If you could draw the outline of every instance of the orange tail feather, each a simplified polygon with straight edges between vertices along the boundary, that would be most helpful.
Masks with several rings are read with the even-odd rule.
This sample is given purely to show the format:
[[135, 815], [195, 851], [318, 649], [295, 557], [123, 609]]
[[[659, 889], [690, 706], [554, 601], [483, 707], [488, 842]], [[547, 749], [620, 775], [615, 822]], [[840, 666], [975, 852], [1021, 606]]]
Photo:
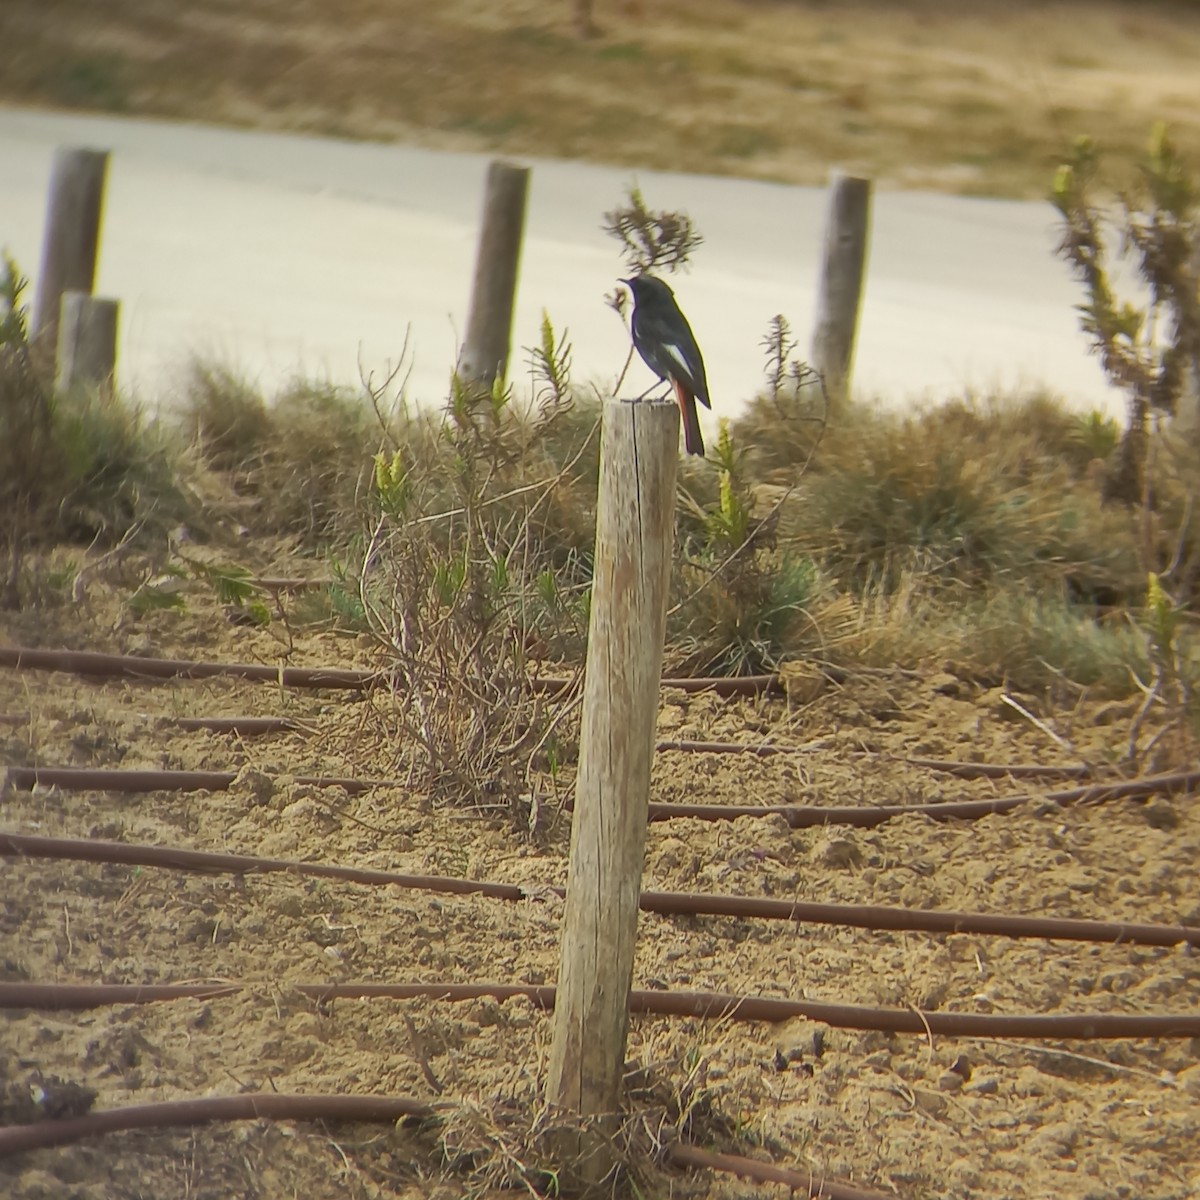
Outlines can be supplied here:
[[686, 450], [688, 454], [702, 456], [706, 453], [698, 418], [695, 398], [678, 379], [672, 378], [671, 381], [680, 410]]

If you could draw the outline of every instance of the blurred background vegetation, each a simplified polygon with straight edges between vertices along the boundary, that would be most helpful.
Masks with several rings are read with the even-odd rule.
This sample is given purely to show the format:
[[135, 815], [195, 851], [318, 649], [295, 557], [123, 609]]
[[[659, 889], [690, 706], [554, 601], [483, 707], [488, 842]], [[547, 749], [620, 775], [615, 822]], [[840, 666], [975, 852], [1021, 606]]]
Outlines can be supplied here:
[[1185, 152], [1200, 152], [1200, 111], [1195, 102], [1195, 63], [1200, 60], [1200, 7], [1193, 3], [1110, 0], [953, 4], [940, 0], [847, 0], [787, 4], [772, 0], [538, 0], [342, 0], [335, 5], [277, 0], [202, 0], [185, 6], [142, 0], [6, 0], [0, 6], [1, 102], [196, 120], [362, 139], [401, 140], [435, 147], [568, 158], [806, 183], [823, 183], [831, 163], [874, 178], [876, 184], [991, 196], [1040, 197], [1066, 143], [1077, 134], [1100, 136], [1117, 160], [1133, 161], [1153, 120], [1168, 120]]

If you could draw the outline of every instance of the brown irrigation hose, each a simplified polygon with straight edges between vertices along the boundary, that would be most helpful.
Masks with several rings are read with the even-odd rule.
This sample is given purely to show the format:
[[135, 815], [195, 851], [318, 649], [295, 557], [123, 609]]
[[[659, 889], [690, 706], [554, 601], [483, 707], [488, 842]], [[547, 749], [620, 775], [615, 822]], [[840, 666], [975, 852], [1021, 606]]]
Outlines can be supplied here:
[[266, 716], [223, 717], [169, 718], [169, 725], [184, 731], [209, 731], [217, 733], [231, 733], [243, 736], [258, 736], [278, 732], [285, 732], [305, 729], [305, 723], [294, 718]]
[[[1030, 1014], [1002, 1015], [876, 1008], [866, 1006], [713, 993], [634, 990], [630, 992], [630, 1013], [776, 1023], [802, 1017], [839, 1028], [953, 1037], [1084, 1039], [1200, 1037], [1200, 1012], [1172, 1014]], [[246, 983], [184, 984], [173, 985], [59, 984], [0, 982], [0, 1009], [37, 1009], [45, 1011], [81, 1011], [116, 1004], [139, 1004], [188, 998], [210, 1000], [266, 985]], [[555, 988], [550, 986], [487, 984], [458, 984], [302, 983], [286, 985], [288, 990], [324, 1004], [339, 999], [427, 999], [454, 1002], [491, 997], [501, 1002], [522, 996], [544, 1011], [554, 1007]]]
[[[0, 1128], [0, 1158], [40, 1149], [71, 1144], [101, 1134], [139, 1129], [199, 1126], [207, 1123], [253, 1120], [393, 1123], [401, 1119], [437, 1120], [439, 1109], [413, 1098], [375, 1095], [306, 1095], [259, 1093], [144, 1104], [100, 1111], [78, 1117]], [[667, 1148], [667, 1159], [679, 1166], [727, 1172], [761, 1182], [780, 1182], [816, 1200], [890, 1200], [885, 1194], [864, 1190], [733, 1155], [714, 1154], [676, 1142]]]
[[338, 668], [273, 667], [260, 664], [217, 663], [125, 656], [85, 651], [57, 651], [17, 647], [9, 648], [0, 647], [0, 665], [22, 669], [70, 672], [78, 675], [99, 677], [172, 678], [200, 679], [222, 676], [230, 676], [295, 688], [361, 689], [380, 682], [379, 672]]
[[[909, 758], [904, 760], [908, 765], [968, 779], [981, 778], [1090, 778], [1095, 772], [1084, 765], [993, 764]], [[252, 736], [307, 729], [306, 723], [296, 718], [271, 716], [234, 716], [230, 717], [196, 717], [166, 718], [170, 726], [186, 731], [206, 731]], [[792, 745], [770, 742], [753, 743], [686, 739], [663, 739], [656, 743], [656, 751], [722, 754], [748, 754], [759, 757], [812, 752], [818, 744]], [[29, 713], [8, 715], [0, 714], [0, 726], [28, 724]], [[556, 687], [567, 681], [541, 680], [540, 684]]]
[[407, 889], [456, 894], [480, 894], [491, 898], [516, 901], [523, 897], [522, 889], [514, 885], [432, 876], [408, 875], [379, 870], [156, 846], [134, 845], [119, 842], [46, 837], [0, 833], [0, 855], [63, 859], [133, 866], [149, 866], [208, 873], [286, 873], [310, 877], [322, 877], [370, 885], [392, 885]]
[[687, 1144], [676, 1142], [667, 1146], [666, 1155], [668, 1161], [680, 1166], [718, 1171], [748, 1179], [757, 1183], [777, 1183], [814, 1200], [895, 1200], [894, 1194], [863, 1189], [817, 1177], [810, 1172], [800, 1172], [736, 1155], [708, 1152]]
[[1037, 795], [1023, 794], [988, 799], [915, 805], [814, 807], [785, 805], [766, 806], [650, 803], [649, 818], [653, 821], [687, 818], [706, 820], [730, 820], [748, 817], [782, 816], [793, 829], [833, 824], [873, 828], [894, 818], [921, 814], [932, 819], [979, 819], [990, 815], [1006, 813], [1034, 801], [1061, 805], [1098, 803], [1121, 798], [1140, 798], [1159, 793], [1194, 789], [1200, 782], [1200, 771], [1187, 771], [1089, 785]]
[[[176, 770], [115, 770], [61, 767], [9, 767], [4, 777], [9, 786], [19, 790], [53, 787], [71, 791], [106, 791], [119, 793], [215, 791], [228, 790], [237, 779], [236, 773], [225, 772]], [[353, 795], [378, 787], [401, 787], [399, 781], [317, 776], [295, 776], [294, 783], [320, 788], [340, 787]]]
[[1083, 765], [993, 764], [912, 758], [902, 760], [909, 765], [952, 775], [965, 779], [984, 778], [1043, 778], [1047, 779], [1068, 778], [1087, 779], [1095, 774], [1092, 768]]
[[774, 756], [781, 754], [810, 752], [811, 747], [803, 746], [791, 746], [774, 743], [745, 743], [714, 741], [684, 740], [661, 740], [656, 743], [656, 751], [672, 751], [726, 754], [744, 753], [762, 757]]
[[94, 1135], [125, 1130], [200, 1125], [208, 1122], [264, 1119], [393, 1122], [405, 1118], [428, 1119], [434, 1116], [433, 1108], [412, 1098], [369, 1095], [299, 1095], [259, 1093], [144, 1104], [91, 1113], [80, 1117], [0, 1128], [0, 1157], [32, 1150], [72, 1143]]
[[327, 587], [332, 583], [332, 579], [310, 578], [268, 577], [257, 577], [246, 581], [252, 586], [265, 591], [296, 591], [309, 590]]
[[[1088, 778], [1095, 773], [1087, 765], [993, 764], [909, 758], [904, 760], [909, 765], [967, 779], [982, 778]], [[206, 731], [252, 736], [308, 729], [305, 722], [295, 718], [271, 716], [234, 716], [230, 717], [196, 717], [166, 718], [170, 726], [186, 731]], [[812, 752], [818, 744], [792, 745], [770, 742], [753, 743], [686, 739], [663, 739], [656, 743], [656, 751], [722, 754], [748, 754], [759, 757]], [[29, 713], [8, 715], [0, 713], [0, 725], [18, 726], [29, 722]], [[566, 681], [544, 680], [538, 682], [555, 686]]]
[[710, 691], [722, 696], [786, 695], [786, 690], [778, 675], [753, 675], [751, 676], [725, 677], [661, 678], [661, 687], [691, 693]]
[[[694, 915], [783, 920], [889, 930], [1167, 946], [1185, 943], [1200, 946], [1200, 927], [1191, 926], [905, 909], [872, 905], [845, 905], [745, 897], [647, 891], [641, 894], [640, 909], [662, 915]], [[282, 873], [441, 893], [476, 894], [508, 901], [522, 900], [527, 891], [515, 885], [437, 876], [408, 875], [379, 870], [119, 842], [0, 833], [0, 856], [58, 859], [214, 873]]]
[[1076, 941], [1171, 946], [1181, 944], [1200, 945], [1200, 927], [1162, 924], [1134, 924], [1073, 918], [1024, 917], [996, 914], [910, 909], [873, 905], [848, 905], [678, 893], [642, 892], [641, 910], [666, 915], [714, 915], [746, 918], [790, 920], [800, 923], [827, 924], [868, 929]]
[[[147, 658], [86, 651], [61, 651], [19, 647], [0, 647], [0, 667], [66, 672], [95, 677], [176, 678], [196, 679], [229, 676], [295, 688], [361, 689], [384, 682], [385, 676], [376, 671], [329, 667], [308, 668]], [[663, 678], [660, 686], [690, 693], [712, 691], [721, 696], [786, 694], [781, 680], [774, 674], [736, 677]], [[574, 681], [560, 678], [542, 678], [530, 681], [535, 690], [548, 695], [568, 690]]]
[[[681, 818], [708, 820], [731, 820], [748, 817], [782, 816], [793, 829], [836, 824], [859, 827], [875, 827], [899, 816], [922, 815], [935, 819], [978, 819], [989, 815], [1005, 813], [1036, 800], [1061, 805], [1076, 803], [1092, 804], [1120, 798], [1139, 798], [1157, 793], [1190, 789], [1200, 783], [1200, 771], [1187, 771], [1098, 784], [1038, 795], [1024, 794], [980, 800], [892, 806], [771, 806], [650, 803], [649, 820], [658, 821]], [[133, 770], [129, 771], [82, 768], [11, 767], [6, 776], [8, 786], [27, 789], [37, 786], [56, 786], [65, 790], [98, 790], [116, 792], [226, 790], [237, 776], [227, 772]], [[296, 782], [319, 787], [341, 787], [353, 794], [377, 787], [401, 786], [398, 781], [328, 777], [296, 777]]]

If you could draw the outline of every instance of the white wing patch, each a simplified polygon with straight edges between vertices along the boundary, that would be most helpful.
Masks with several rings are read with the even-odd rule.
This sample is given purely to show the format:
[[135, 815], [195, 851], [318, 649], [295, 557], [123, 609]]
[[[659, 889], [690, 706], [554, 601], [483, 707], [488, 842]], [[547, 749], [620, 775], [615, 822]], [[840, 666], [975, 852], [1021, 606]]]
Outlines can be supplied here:
[[682, 368], [685, 378], [690, 380], [691, 376], [691, 371], [682, 352], [675, 345], [667, 343], [664, 347], [667, 352], [674, 361]]

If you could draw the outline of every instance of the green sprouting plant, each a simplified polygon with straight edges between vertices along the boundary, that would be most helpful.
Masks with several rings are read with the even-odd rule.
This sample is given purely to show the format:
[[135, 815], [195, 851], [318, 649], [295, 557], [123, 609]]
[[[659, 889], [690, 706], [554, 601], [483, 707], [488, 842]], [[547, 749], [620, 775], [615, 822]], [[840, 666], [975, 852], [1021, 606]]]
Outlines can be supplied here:
[[[1165, 588], [1159, 575], [1149, 571], [1147, 578], [1146, 601], [1141, 623], [1146, 636], [1151, 677], [1144, 689], [1144, 701], [1131, 726], [1127, 756], [1135, 765], [1165, 739], [1174, 739], [1171, 759], [1178, 763], [1191, 758], [1190, 720], [1193, 696], [1191, 669], [1181, 650], [1179, 635], [1185, 610]], [[1139, 746], [1140, 731], [1146, 718], [1157, 703], [1166, 705], [1167, 721], [1145, 747]]]
[[194, 574], [212, 588], [219, 603], [233, 611], [241, 622], [261, 627], [269, 625], [271, 621], [270, 610], [259, 596], [259, 588], [250, 572], [245, 568], [235, 564], [211, 564], [189, 562]]
[[777, 401], [783, 391], [785, 382], [798, 366], [791, 358], [799, 343], [793, 336], [789, 323], [783, 314], [776, 314], [772, 319], [766, 333], [760, 343], [766, 355], [765, 373], [771, 398]]
[[387, 516], [398, 520], [403, 519], [407, 511], [410, 497], [410, 479], [402, 453], [398, 448], [389, 456], [381, 451], [374, 456], [374, 483], [376, 495], [381, 509]]
[[1176, 631], [1179, 625], [1181, 610], [1176, 606], [1163, 587], [1159, 578], [1153, 571], [1148, 574], [1145, 623], [1156, 657], [1167, 659], [1173, 655]]
[[22, 352], [28, 352], [28, 332], [25, 307], [21, 303], [23, 295], [28, 286], [28, 281], [20, 272], [15, 260], [5, 252], [0, 258], [0, 300], [3, 304], [3, 309], [0, 313], [0, 345]]
[[734, 552], [748, 540], [751, 527], [751, 510], [748, 498], [737, 482], [739, 456], [734, 447], [727, 420], [721, 420], [718, 438], [710, 457], [718, 470], [719, 495], [717, 505], [705, 513], [705, 522], [711, 547]]
[[571, 406], [570, 376], [573, 348], [564, 329], [562, 336], [557, 335], [548, 313], [543, 310], [539, 344], [529, 349], [530, 368], [534, 383], [534, 400], [544, 421]]
[[478, 423], [481, 417], [486, 419], [488, 430], [494, 429], [511, 403], [513, 395], [512, 387], [500, 375], [496, 375], [488, 385], [474, 380], [456, 370], [452, 375], [447, 411], [452, 421], [460, 432], [479, 436], [480, 431]]
[[1107, 460], [1120, 443], [1121, 431], [1119, 423], [1113, 418], [1097, 410], [1076, 416], [1072, 430], [1072, 440], [1090, 460]]
[[711, 457], [719, 472], [716, 501], [701, 507], [699, 518], [685, 527], [684, 554], [678, 586], [685, 596], [676, 609], [672, 630], [687, 667], [708, 672], [743, 674], [774, 669], [795, 644], [801, 627], [812, 627], [805, 615], [821, 591], [820, 574], [811, 560], [775, 549], [772, 522], [755, 516], [754, 499], [743, 472], [743, 455], [735, 443], [727, 423], [723, 421]]
[[131, 611], [140, 616], [153, 612], [168, 611], [185, 611], [187, 607], [186, 600], [180, 589], [180, 584], [186, 577], [186, 572], [172, 564], [167, 564], [161, 571], [151, 578], [144, 580], [125, 602]]
[[388, 659], [386, 669], [396, 684], [391, 710], [393, 731], [403, 732], [405, 757], [431, 794], [447, 801], [505, 809], [519, 822], [540, 821], [529, 774], [544, 761], [542, 748], [553, 713], [533, 684], [532, 656], [559, 657], [578, 641], [579, 590], [585, 571], [575, 526], [595, 500], [575, 470], [592, 431], [566, 418], [574, 409], [570, 378], [571, 346], [545, 317], [539, 344], [528, 352], [538, 391], [531, 409], [514, 404], [512, 390], [499, 382], [489, 390], [456, 376], [443, 414], [412, 421], [395, 449], [374, 456], [365, 536], [357, 553], [356, 588], [367, 624]]
[[0, 582], [0, 608], [18, 608], [21, 603], [21, 564], [26, 547], [36, 538], [39, 511], [61, 474], [49, 400], [41, 385], [32, 360], [23, 296], [28, 284], [13, 259], [6, 254], [0, 260], [0, 548], [6, 560]]
[[1111, 382], [1127, 395], [1127, 416], [1116, 469], [1108, 480], [1108, 494], [1132, 504], [1143, 500], [1151, 414], [1174, 414], [1189, 375], [1200, 363], [1200, 211], [1197, 188], [1189, 170], [1161, 123], [1154, 127], [1136, 185], [1124, 194], [1118, 257], [1132, 255], [1148, 293], [1145, 300], [1119, 299], [1112, 283], [1107, 221], [1094, 198], [1103, 186], [1100, 151], [1090, 138], [1080, 138], [1055, 175], [1051, 198], [1064, 223], [1058, 252], [1071, 264], [1087, 295], [1079, 307], [1081, 325]]

